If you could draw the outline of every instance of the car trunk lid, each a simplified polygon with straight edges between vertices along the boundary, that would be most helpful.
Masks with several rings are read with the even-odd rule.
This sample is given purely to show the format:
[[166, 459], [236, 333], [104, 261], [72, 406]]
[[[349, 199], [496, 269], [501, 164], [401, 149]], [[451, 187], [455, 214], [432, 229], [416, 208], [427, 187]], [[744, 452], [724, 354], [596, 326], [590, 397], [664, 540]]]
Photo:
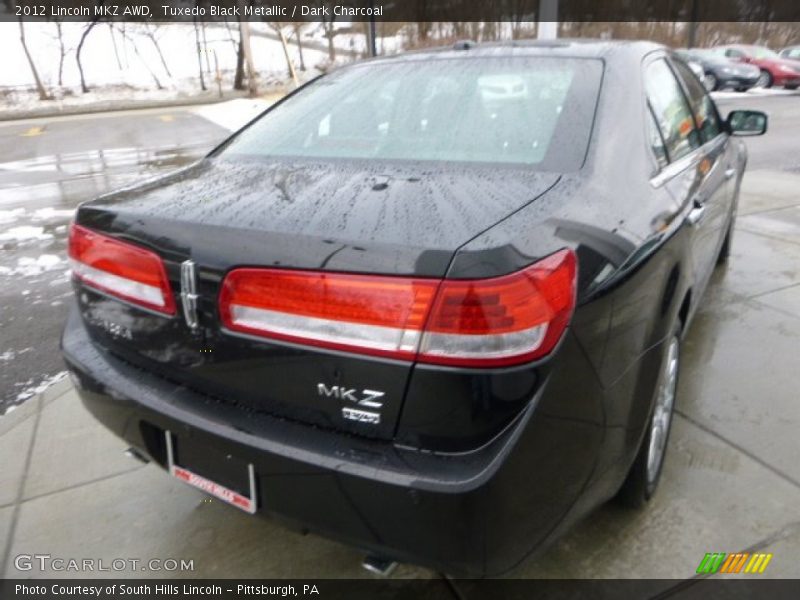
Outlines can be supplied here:
[[[206, 393], [210, 400], [236, 404], [244, 410], [260, 411], [303, 422], [381, 438], [392, 438], [413, 363], [230, 334], [221, 325], [218, 303], [223, 277], [234, 268], [252, 267], [443, 278], [456, 249], [554, 186], [559, 176], [518, 167], [492, 166], [370, 165], [348, 162], [238, 160], [208, 159], [170, 176], [112, 194], [81, 206], [76, 220], [81, 226], [151, 250], [163, 259], [178, 311], [172, 319], [134, 306], [79, 284], [78, 300], [84, 320], [94, 338], [117, 355], [183, 385]], [[378, 420], [358, 419], [364, 398], [373, 403], [368, 412], [378, 413]]]

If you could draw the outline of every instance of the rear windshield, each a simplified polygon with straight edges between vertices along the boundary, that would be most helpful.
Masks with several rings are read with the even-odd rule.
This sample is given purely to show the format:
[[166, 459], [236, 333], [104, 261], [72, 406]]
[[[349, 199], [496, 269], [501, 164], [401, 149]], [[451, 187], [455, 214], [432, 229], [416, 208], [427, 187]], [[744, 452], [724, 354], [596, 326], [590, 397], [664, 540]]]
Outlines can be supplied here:
[[478, 58], [371, 63], [345, 68], [317, 80], [260, 118], [226, 145], [220, 154], [289, 157], [442, 161], [525, 164], [542, 170], [573, 171], [582, 165], [590, 135], [603, 67], [600, 60], [529, 57]]

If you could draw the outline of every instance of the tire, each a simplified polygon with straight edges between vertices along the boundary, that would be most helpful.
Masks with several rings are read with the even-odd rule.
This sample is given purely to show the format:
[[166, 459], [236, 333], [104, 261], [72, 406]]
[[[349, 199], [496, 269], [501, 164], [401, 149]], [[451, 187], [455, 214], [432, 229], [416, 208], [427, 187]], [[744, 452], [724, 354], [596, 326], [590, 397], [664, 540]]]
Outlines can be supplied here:
[[786, 85], [783, 87], [787, 90], [796, 90], [798, 87], [798, 85], [794, 84], [792, 85]]
[[718, 81], [716, 77], [713, 73], [706, 73], [703, 79], [703, 83], [706, 90], [710, 92], [718, 89]]
[[739, 86], [741, 87], [736, 87], [735, 90], [737, 92], [746, 92], [751, 88], [747, 87], [743, 87]]
[[680, 328], [677, 324], [665, 343], [662, 364], [654, 392], [653, 406], [645, 435], [632, 466], [616, 497], [617, 502], [629, 508], [642, 508], [653, 496], [660, 480], [668, 443], [675, 402], [680, 364]]
[[754, 87], [771, 88], [774, 82], [772, 75], [766, 70], [762, 70], [756, 83]]

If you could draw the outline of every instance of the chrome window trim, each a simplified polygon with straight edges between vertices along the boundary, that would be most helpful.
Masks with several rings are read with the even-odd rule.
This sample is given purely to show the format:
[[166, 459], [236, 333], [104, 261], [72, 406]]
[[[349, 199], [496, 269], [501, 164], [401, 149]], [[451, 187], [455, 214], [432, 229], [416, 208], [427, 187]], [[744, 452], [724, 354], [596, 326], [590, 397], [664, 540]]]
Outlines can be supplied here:
[[719, 145], [723, 145], [727, 138], [727, 134], [723, 131], [714, 138], [676, 161], [671, 163], [650, 179], [650, 183], [654, 188], [658, 188], [685, 170], [691, 168], [696, 167], [706, 155], [715, 149]]

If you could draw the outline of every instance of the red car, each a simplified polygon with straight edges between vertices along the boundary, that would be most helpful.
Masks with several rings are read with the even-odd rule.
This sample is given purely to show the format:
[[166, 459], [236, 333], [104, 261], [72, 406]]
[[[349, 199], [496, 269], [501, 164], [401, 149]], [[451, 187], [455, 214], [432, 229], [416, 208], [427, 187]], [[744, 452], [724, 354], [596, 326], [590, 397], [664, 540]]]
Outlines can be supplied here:
[[800, 85], [800, 61], [783, 58], [777, 53], [765, 47], [753, 45], [725, 45], [714, 49], [719, 53], [732, 60], [750, 63], [756, 66], [762, 71], [756, 87], [764, 87], [781, 86], [787, 89], [797, 89]]

